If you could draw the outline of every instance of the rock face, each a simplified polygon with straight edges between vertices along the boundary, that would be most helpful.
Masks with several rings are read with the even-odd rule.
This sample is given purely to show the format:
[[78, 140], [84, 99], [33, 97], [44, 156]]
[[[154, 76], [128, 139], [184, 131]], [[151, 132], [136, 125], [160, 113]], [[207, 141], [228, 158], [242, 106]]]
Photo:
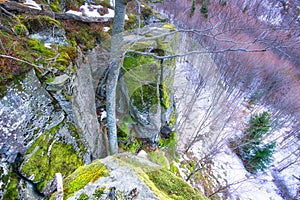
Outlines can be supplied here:
[[[16, 188], [29, 188], [33, 186], [44, 195], [50, 195], [55, 189], [51, 186], [55, 172], [61, 172], [65, 177], [84, 163], [90, 163], [94, 158], [106, 156], [104, 140], [97, 117], [95, 92], [100, 78], [108, 66], [104, 48], [97, 47], [84, 55], [77, 55], [76, 72], [67, 71], [51, 77], [45, 84], [43, 79], [37, 77], [35, 70], [31, 70], [24, 77], [7, 88], [6, 93], [0, 101], [0, 126], [1, 172], [2, 185], [1, 196], [5, 199], [13, 193], [16, 197], [28, 198], [29, 190], [20, 191]], [[171, 115], [175, 115], [173, 96], [170, 89], [173, 81], [173, 69], [174, 63], [172, 59], [165, 60], [155, 59], [150, 56], [135, 55], [135, 60], [130, 59], [132, 55], [126, 55], [124, 66], [128, 71], [119, 80], [124, 82], [120, 84], [118, 104], [119, 120], [123, 128], [134, 130], [135, 136], [158, 142], [161, 125], [169, 125]], [[172, 32], [174, 28], [170, 27], [161, 28], [150, 28], [143, 37], [147, 42], [136, 43], [133, 49], [140, 51], [150, 50], [157, 55], [172, 54], [175, 48], [176, 39], [175, 35], [162, 37], [158, 40], [152, 40], [151, 37]], [[26, 181], [19, 181], [12, 171], [17, 171]], [[142, 82], [132, 79], [132, 75], [140, 72], [144, 70], [142, 74], [135, 77], [143, 81]], [[124, 173], [129, 168], [122, 168], [113, 173]], [[142, 89], [143, 96], [139, 95]], [[127, 132], [128, 136], [133, 133]], [[148, 198], [152, 196], [147, 193]], [[149, 76], [144, 76], [146, 72]]]
[[77, 65], [76, 78], [73, 85], [74, 94], [72, 100], [72, 106], [75, 119], [77, 124], [80, 128], [84, 134], [82, 136], [88, 144], [88, 148], [91, 154], [94, 158], [93, 159], [103, 157], [107, 155], [104, 142], [103, 134], [100, 130], [100, 125], [97, 119], [96, 108], [95, 101], [96, 103], [95, 94], [96, 88], [99, 78], [105, 70], [107, 66], [103, 67], [102, 66], [104, 63], [104, 59], [100, 57], [102, 52], [100, 48], [96, 48], [85, 56], [81, 55], [77, 60]]
[[[94, 159], [104, 157], [106, 153], [103, 135], [97, 117], [97, 108], [104, 108], [105, 104], [97, 99], [95, 94], [100, 79], [109, 65], [108, 54], [104, 49], [106, 44], [102, 41], [109, 38], [108, 33], [104, 33], [101, 25], [63, 20], [59, 21], [41, 14], [30, 16], [14, 21], [9, 17], [1, 17], [1, 23], [7, 24], [7, 29], [0, 30], [0, 38], [1, 44], [0, 55], [8, 55], [25, 60], [19, 62], [13, 59], [1, 59], [0, 88], [0, 199], [39, 199], [44, 195], [49, 196], [54, 190], [54, 174], [59, 171], [65, 178], [81, 165], [89, 163]], [[144, 138], [157, 142], [161, 126], [168, 125], [173, 129], [175, 112], [172, 90], [174, 59], [154, 59], [150, 56], [137, 55], [134, 60], [130, 60], [132, 55], [128, 54], [125, 66], [129, 71], [120, 78], [121, 86], [119, 90], [118, 106], [119, 128], [129, 136], [134, 133], [136, 137]], [[144, 30], [142, 37], [149, 41], [136, 43], [132, 49], [147, 52], [160, 56], [166, 54], [171, 55], [175, 50], [176, 39], [175, 34], [165, 36], [159, 39], [150, 39], [158, 35], [171, 33], [174, 28], [170, 26]], [[131, 79], [132, 75], [139, 73], [144, 70], [142, 74], [135, 77], [143, 81], [138, 82]], [[147, 7], [150, 16], [153, 10]], [[135, 40], [135, 35], [129, 36]], [[146, 72], [150, 76], [144, 77]]]
[[[92, 164], [85, 166], [77, 170], [63, 181], [67, 192], [63, 196], [71, 200], [82, 199], [104, 199], [115, 196], [119, 199], [132, 199], [143, 200], [147, 199], [152, 200], [165, 199], [194, 199], [200, 200], [202, 199], [207, 199], [198, 193], [182, 179], [176, 176], [170, 172], [144, 158], [127, 153], [123, 153], [115, 156], [110, 156], [103, 159], [94, 161]], [[101, 172], [101, 175], [96, 175], [97, 179], [91, 178], [83, 178], [82, 173], [86, 177], [94, 177], [91, 173], [93, 168], [97, 168], [97, 173]], [[73, 188], [77, 188], [76, 192]], [[80, 183], [85, 182], [84, 185]]]
[[[158, 142], [161, 126], [168, 125], [173, 128], [174, 124], [170, 123], [171, 119], [175, 114], [174, 103], [174, 97], [172, 89], [174, 80], [175, 59], [173, 58], [164, 59], [163, 55], [173, 55], [176, 51], [177, 40], [176, 39], [176, 33], [172, 34], [175, 28], [171, 25], [166, 25], [162, 27], [153, 27], [143, 29], [141, 35], [137, 38], [130, 35], [123, 38], [127, 42], [137, 41], [130, 48], [133, 52], [128, 53], [125, 55], [122, 72], [118, 89], [119, 97], [117, 101], [118, 106], [117, 115], [121, 122], [132, 129], [125, 133], [128, 134], [135, 134], [136, 137], [148, 139], [153, 142]], [[151, 54], [163, 57], [161, 58], [154, 58]], [[128, 121], [128, 118], [133, 119], [133, 122]], [[159, 36], [163, 36], [156, 39]]]
[[19, 183], [14, 177], [16, 176], [11, 173], [11, 163], [14, 167], [13, 171], [18, 171], [26, 179], [37, 185], [37, 189], [45, 194], [52, 191], [46, 191], [46, 184], [53, 179], [55, 172], [61, 171], [66, 175], [73, 171], [79, 166], [83, 164], [83, 159], [86, 150], [84, 144], [79, 138], [78, 131], [75, 127], [73, 120], [64, 110], [68, 110], [68, 105], [59, 103], [66, 99], [59, 92], [52, 95], [61, 98], [57, 100], [47, 91], [42, 86], [33, 69], [32, 71], [26, 74], [23, 80], [17, 81], [8, 88], [5, 96], [0, 101], [0, 108], [1, 114], [0, 118], [1, 134], [1, 141], [0, 145], [1, 153], [1, 177], [3, 186], [3, 198], [8, 196], [11, 188], [5, 188], [13, 183], [15, 188], [20, 184], [27, 188], [27, 182]]

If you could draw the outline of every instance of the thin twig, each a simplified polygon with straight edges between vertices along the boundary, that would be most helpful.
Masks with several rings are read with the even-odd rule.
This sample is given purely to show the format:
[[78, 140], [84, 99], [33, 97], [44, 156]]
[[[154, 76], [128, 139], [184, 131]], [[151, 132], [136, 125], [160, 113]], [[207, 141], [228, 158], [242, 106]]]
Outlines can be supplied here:
[[137, 2], [138, 6], [138, 26], [137, 35], [139, 35], [140, 34], [141, 22], [140, 23], [141, 17], [140, 19], [141, 13], [141, 4], [139, 0], [134, 0]]
[[16, 16], [12, 13], [8, 11], [1, 6], [0, 5], [0, 10], [4, 12], [6, 14], [10, 16], [14, 17]]
[[165, 56], [159, 56], [153, 53], [137, 51], [132, 50], [128, 50], [127, 52], [139, 54], [140, 55], [151, 56], [157, 59], [168, 59], [172, 58], [181, 57], [189, 55], [198, 54], [204, 54], [217, 53], [232, 52], [236, 51], [252, 53], [257, 52], [263, 52], [267, 51], [267, 48], [259, 49], [254, 49], [252, 50], [244, 48], [226, 48], [228, 49], [224, 49], [212, 51], [191, 51], [180, 54], [169, 55]]
[[0, 57], [5, 58], [11, 59], [21, 62], [25, 63], [36, 68], [40, 68], [40, 67], [28, 61], [24, 60], [14, 57], [6, 55], [0, 54]]

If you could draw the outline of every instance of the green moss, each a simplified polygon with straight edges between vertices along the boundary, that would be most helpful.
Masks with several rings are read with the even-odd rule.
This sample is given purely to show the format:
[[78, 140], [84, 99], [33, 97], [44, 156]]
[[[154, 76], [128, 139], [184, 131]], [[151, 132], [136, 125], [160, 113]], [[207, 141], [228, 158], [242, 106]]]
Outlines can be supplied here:
[[[0, 85], [0, 98], [4, 97], [6, 94], [7, 90], [6, 86], [2, 85]], [[0, 78], [0, 82], [1, 84], [1, 80]], [[1, 79], [1, 75], [0, 77]]]
[[41, 20], [50, 24], [51, 25], [53, 25], [59, 27], [61, 26], [61, 22], [57, 20], [54, 19], [54, 18], [44, 15], [40, 16], [38, 16], [40, 20]]
[[35, 39], [30, 39], [28, 42], [29, 45], [32, 49], [33, 50], [37, 51], [43, 54], [43, 56], [48, 57], [46, 58], [51, 58], [55, 56], [56, 55], [54, 51], [50, 49], [45, 47], [43, 43]]
[[170, 165], [170, 171], [174, 174], [179, 177], [181, 177], [180, 172], [178, 167], [176, 166], [174, 161], [172, 161]]
[[120, 147], [126, 151], [128, 151], [132, 153], [138, 152], [136, 151], [142, 147], [142, 142], [136, 139], [135, 139], [131, 142], [132, 141], [128, 141], [128, 144], [120, 143]]
[[169, 91], [168, 87], [167, 87], [166, 83], [162, 83], [164, 84], [160, 85], [160, 91], [161, 105], [166, 109], [168, 109], [170, 106]]
[[54, 1], [50, 3], [50, 6], [53, 12], [61, 12], [61, 8], [59, 0], [54, 0]]
[[83, 164], [82, 159], [78, 155], [71, 144], [68, 144], [57, 141], [54, 137], [55, 132], [59, 129], [60, 125], [53, 128], [46, 132], [38, 138], [32, 146], [27, 150], [26, 155], [30, 157], [26, 160], [21, 167], [21, 171], [28, 177], [35, 175], [33, 181], [38, 183], [37, 188], [40, 192], [44, 189], [48, 181], [53, 179], [55, 173], [60, 172], [64, 177], [71, 173], [79, 166]]
[[148, 152], [149, 159], [153, 162], [158, 164], [162, 166], [163, 168], [168, 169], [169, 169], [169, 164], [168, 160], [165, 156], [163, 152], [161, 150], [157, 150], [159, 151]]
[[79, 200], [89, 200], [89, 198], [87, 194], [83, 193], [79, 196]]
[[17, 177], [14, 173], [9, 173], [9, 174], [5, 176], [2, 180], [7, 184], [7, 187], [5, 189], [6, 191], [3, 196], [3, 200], [17, 200], [18, 198], [18, 185], [19, 181]]
[[170, 127], [175, 127], [176, 123], [177, 123], [177, 119], [176, 114], [177, 113], [173, 112], [172, 113], [169, 120], [168, 125]]
[[35, 15], [37, 16], [29, 17], [25, 17], [21, 20], [25, 25], [29, 31], [29, 32], [34, 33], [39, 32], [45, 29], [49, 29], [51, 27], [61, 27], [61, 23], [57, 20], [55, 20], [55, 19], [45, 15]]
[[135, 14], [130, 13], [129, 15], [128, 13], [128, 20], [125, 21], [125, 25], [124, 26], [126, 31], [130, 31], [131, 30], [136, 29], [138, 28], [137, 15]]
[[[126, 71], [125, 72], [135, 68], [138, 68], [142, 66], [151, 66], [155, 61], [155, 59], [153, 57], [149, 56], [144, 56], [133, 53], [127, 53], [124, 59], [123, 63], [123, 67]], [[147, 45], [143, 43], [139, 43], [135, 45], [137, 46], [136, 47], [142, 48], [146, 48]]]
[[121, 120], [121, 123], [119, 127], [118, 126], [119, 130], [118, 135], [118, 139], [124, 140], [128, 140], [129, 139], [130, 131], [131, 131], [129, 127], [128, 128], [128, 123], [127, 123], [123, 120]]
[[165, 24], [161, 27], [164, 28], [169, 29], [175, 31], [176, 31], [176, 29], [174, 25], [172, 24]]
[[144, 85], [137, 89], [132, 93], [131, 98], [132, 104], [142, 113], [151, 111], [150, 110], [153, 106], [158, 104], [158, 100], [157, 93], [156, 84], [153, 83], [153, 84]]
[[177, 135], [176, 132], [171, 132], [169, 138], [167, 139], [162, 139], [162, 137], [159, 141], [159, 146], [162, 147], [166, 147], [167, 149], [167, 156], [169, 160], [173, 160], [176, 156], [177, 139]]
[[61, 46], [61, 44], [58, 48], [58, 52], [61, 54], [61, 58], [63, 58], [69, 62], [71, 61], [75, 61], [75, 60], [77, 57], [78, 53], [76, 47], [72, 46]]
[[106, 188], [105, 186], [101, 187], [100, 187], [96, 189], [93, 195], [95, 197], [98, 199], [101, 197], [104, 192]]
[[128, 165], [135, 173], [151, 190], [159, 199], [168, 200], [177, 199], [188, 200], [186, 199], [208, 200], [205, 196], [199, 193], [195, 190], [187, 183], [183, 179], [178, 177], [172, 173], [165, 169], [159, 168], [156, 166], [151, 166], [145, 163], [141, 164], [140, 160], [133, 156], [128, 156], [120, 155], [116, 157], [122, 162], [124, 162], [124, 165]]
[[182, 179], [173, 175], [172, 173], [164, 169], [160, 169], [162, 170], [150, 171], [146, 172], [149, 177], [149, 178], [155, 185], [158, 189], [162, 191], [171, 198], [173, 199], [184, 200], [188, 199], [191, 200], [201, 200], [208, 199], [200, 194], [195, 190], [187, 183]]
[[80, 167], [64, 180], [64, 198], [66, 199], [71, 196], [77, 191], [81, 189], [87, 184], [90, 182], [94, 182], [95, 181], [101, 177], [104, 177], [109, 176], [109, 172], [106, 168], [105, 165], [98, 160], [97, 160], [92, 163], [88, 165]]
[[[23, 37], [18, 35], [10, 34], [6, 32], [0, 30], [0, 40], [3, 45], [3, 48], [0, 48], [0, 54], [2, 54], [11, 56], [22, 59], [30, 61], [34, 59], [30, 56], [30, 50], [28, 50], [27, 39], [28, 41], [27, 37]], [[2, 86], [0, 96], [4, 96], [6, 85], [9, 85], [11, 81], [15, 80], [16, 79], [20, 80], [20, 79], [24, 73], [29, 71], [33, 67], [22, 62], [19, 62], [15, 60], [7, 58], [0, 58], [0, 83]], [[12, 25], [11, 29], [18, 29], [18, 31], [21, 31], [21, 25], [17, 25], [17, 23], [14, 27], [13, 25], [16, 21], [12, 22], [8, 22]]]
[[55, 76], [54, 75], [50, 77], [45, 80], [45, 82], [50, 83], [54, 81], [55, 80]]
[[23, 24], [22, 23], [18, 23], [20, 24], [16, 24], [14, 27], [14, 30], [16, 34], [23, 36], [25, 36], [29, 34], [27, 27]]
[[[139, 51], [143, 51], [148, 50], [146, 49], [152, 46], [155, 46], [155, 41], [148, 40], [150, 41], [140, 41], [132, 45], [131, 49], [133, 49]], [[133, 54], [135, 53], [130, 53], [129, 55], [129, 53], [125, 56], [137, 55], [135, 57], [137, 58], [142, 55]], [[144, 36], [147, 37], [153, 37], [154, 35], [150, 33], [148, 33]], [[153, 58], [149, 56], [144, 56], [152, 59], [153, 59]]]
[[71, 101], [73, 96], [74, 95], [66, 94], [65, 93], [65, 98], [69, 101]]

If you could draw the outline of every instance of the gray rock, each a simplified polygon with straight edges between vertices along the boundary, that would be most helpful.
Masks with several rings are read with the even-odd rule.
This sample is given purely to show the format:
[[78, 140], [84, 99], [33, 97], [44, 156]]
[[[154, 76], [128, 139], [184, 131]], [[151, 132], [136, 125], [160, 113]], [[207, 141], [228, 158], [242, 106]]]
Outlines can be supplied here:
[[[100, 162], [104, 163], [107, 169], [109, 170], [110, 176], [101, 178], [92, 183], [88, 183], [84, 188], [76, 192], [73, 196], [68, 199], [71, 200], [77, 200], [82, 193], [84, 193], [90, 197], [88, 198], [92, 200], [95, 199], [99, 199], [104, 200], [108, 196], [109, 190], [105, 190], [103, 195], [99, 198], [95, 198], [94, 194], [97, 188], [104, 187], [109, 189], [110, 188], [115, 187], [117, 192], [121, 193], [124, 199], [126, 199], [126, 197], [132, 190], [136, 188], [138, 193], [136, 200], [157, 200], [159, 199], [144, 182], [140, 180], [140, 179], [132, 169], [132, 168], [125, 164], [120, 160], [115, 157], [110, 156], [103, 159], [101, 159]], [[139, 163], [143, 166], [148, 166], [155, 167], [159, 168], [159, 166], [155, 164], [144, 158], [139, 157], [131, 155], [127, 153], [125, 153], [118, 156], [134, 160], [135, 163]]]
[[48, 82], [49, 85], [53, 85], [55, 86], [62, 87], [70, 77], [68, 75], [64, 74], [56, 77], [55, 78], [52, 82]]

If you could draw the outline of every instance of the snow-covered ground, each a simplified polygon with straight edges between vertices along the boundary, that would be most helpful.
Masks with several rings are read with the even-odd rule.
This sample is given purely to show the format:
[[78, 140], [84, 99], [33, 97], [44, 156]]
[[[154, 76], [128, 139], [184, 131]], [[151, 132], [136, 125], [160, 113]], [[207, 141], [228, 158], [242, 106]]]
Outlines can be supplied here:
[[[223, 186], [229, 185], [228, 192], [228, 199], [257, 200], [275, 200], [284, 199], [283, 196], [287, 199], [296, 198], [297, 191], [300, 191], [300, 165], [295, 164], [284, 169], [283, 168], [299, 157], [300, 142], [296, 135], [287, 138], [292, 126], [290, 122], [278, 126], [271, 133], [269, 137], [265, 138], [265, 142], [276, 140], [277, 146], [273, 158], [274, 160], [268, 170], [264, 172], [260, 172], [254, 176], [246, 171], [241, 160], [231, 150], [227, 145], [229, 138], [242, 134], [251, 115], [264, 111], [268, 111], [272, 113], [272, 110], [261, 106], [250, 107], [247, 101], [246, 94], [241, 93], [238, 89], [230, 90], [225, 87], [212, 59], [206, 54], [182, 57], [177, 61], [174, 86], [175, 92], [176, 105], [178, 113], [178, 126], [177, 130], [179, 138], [178, 150], [182, 151], [186, 150], [189, 144], [193, 143], [189, 151], [199, 159], [211, 151], [213, 154], [213, 161], [212, 170], [214, 175]], [[179, 51], [193, 50], [190, 47], [201, 49], [201, 47], [194, 47], [196, 44], [186, 38], [178, 43], [184, 44]]]

